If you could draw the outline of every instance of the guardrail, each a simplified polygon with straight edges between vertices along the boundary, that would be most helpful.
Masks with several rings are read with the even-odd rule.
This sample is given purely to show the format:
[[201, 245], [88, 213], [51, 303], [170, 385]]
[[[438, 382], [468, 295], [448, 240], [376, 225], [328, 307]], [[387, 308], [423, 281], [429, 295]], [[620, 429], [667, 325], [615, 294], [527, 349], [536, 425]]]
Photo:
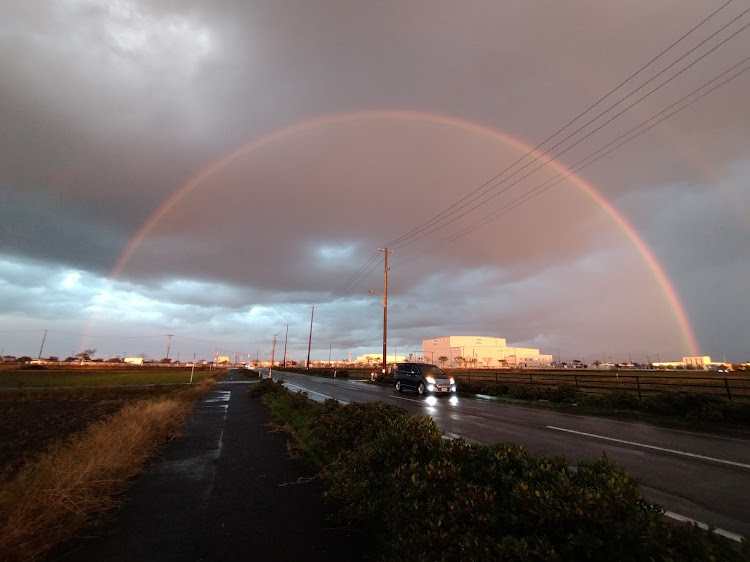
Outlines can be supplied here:
[[464, 374], [455, 373], [459, 381], [465, 377], [466, 382], [487, 382], [499, 384], [523, 384], [534, 386], [554, 387], [566, 384], [573, 386], [582, 393], [601, 394], [615, 390], [619, 390], [636, 394], [640, 400], [647, 396], [662, 392], [699, 393], [725, 397], [731, 400], [750, 400], [750, 377], [746, 376], [704, 376], [682, 375], [678, 376], [643, 372], [639, 374], [615, 372], [579, 373], [558, 373], [522, 371], [469, 371]]

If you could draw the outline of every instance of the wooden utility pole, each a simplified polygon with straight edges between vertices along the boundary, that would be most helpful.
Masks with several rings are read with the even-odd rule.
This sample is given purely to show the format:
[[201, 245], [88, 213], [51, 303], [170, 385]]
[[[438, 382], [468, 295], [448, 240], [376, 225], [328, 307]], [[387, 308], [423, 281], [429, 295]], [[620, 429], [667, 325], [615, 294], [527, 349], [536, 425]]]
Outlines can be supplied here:
[[286, 326], [285, 344], [284, 347], [283, 368], [287, 367], [286, 366], [287, 349], [288, 335], [288, 323]]
[[311, 318], [310, 331], [308, 348], [307, 361], [306, 367], [309, 371], [310, 367], [310, 360], [311, 342], [313, 325], [314, 311], [315, 307], [313, 304], [311, 307], [312, 311], [311, 312]]
[[273, 337], [273, 338], [271, 354], [270, 359], [269, 374], [269, 378], [272, 378], [272, 372], [274, 361], [274, 356], [276, 343], [276, 339], [277, 335], [275, 333]]
[[39, 352], [38, 359], [40, 359], [41, 360], [44, 344], [46, 340], [46, 336], [48, 331], [49, 330], [45, 329], [42, 341]]
[[384, 252], [384, 277], [383, 308], [383, 313], [384, 317], [383, 324], [383, 346], [382, 369], [382, 374], [385, 375], [387, 367], [387, 307], [388, 285], [388, 253], [394, 253], [386, 248], [380, 249], [379, 247], [379, 251]]

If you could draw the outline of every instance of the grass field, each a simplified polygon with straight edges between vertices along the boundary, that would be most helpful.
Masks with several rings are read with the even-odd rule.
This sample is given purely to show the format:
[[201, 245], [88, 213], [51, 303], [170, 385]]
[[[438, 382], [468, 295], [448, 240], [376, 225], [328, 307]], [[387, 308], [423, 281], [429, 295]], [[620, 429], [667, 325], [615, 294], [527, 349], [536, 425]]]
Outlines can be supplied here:
[[[132, 367], [130, 368], [116, 368], [94, 369], [89, 368], [73, 369], [6, 369], [0, 370], [0, 388], [68, 387], [81, 386], [130, 385], [159, 384], [178, 384], [190, 382], [191, 368], [150, 368]], [[196, 369], [193, 375], [193, 382], [199, 382], [217, 374], [216, 370], [200, 370]]]

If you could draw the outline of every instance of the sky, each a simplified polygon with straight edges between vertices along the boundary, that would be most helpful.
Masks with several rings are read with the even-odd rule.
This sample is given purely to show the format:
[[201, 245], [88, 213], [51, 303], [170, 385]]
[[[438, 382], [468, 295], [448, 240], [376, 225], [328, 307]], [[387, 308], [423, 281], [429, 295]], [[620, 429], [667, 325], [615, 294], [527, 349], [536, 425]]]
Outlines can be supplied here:
[[420, 353], [422, 339], [451, 335], [493, 336], [567, 360], [664, 361], [697, 354], [734, 362], [750, 361], [750, 121], [746, 102], [750, 97], [750, 3], [682, 0], [449, 2], [240, 1], [0, 0], [0, 354], [65, 357], [90, 348], [101, 358], [142, 355], [183, 360], [235, 354], [268, 359], [276, 336], [275, 358], [306, 359], [312, 322], [311, 360], [339, 360], [382, 351], [385, 251], [388, 255], [388, 354]]

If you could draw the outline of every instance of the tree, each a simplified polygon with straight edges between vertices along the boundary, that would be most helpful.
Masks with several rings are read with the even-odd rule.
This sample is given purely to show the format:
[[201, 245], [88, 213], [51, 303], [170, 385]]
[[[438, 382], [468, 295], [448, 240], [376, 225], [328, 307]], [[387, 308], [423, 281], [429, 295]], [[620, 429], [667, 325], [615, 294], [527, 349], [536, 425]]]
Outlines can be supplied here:
[[440, 362], [441, 366], [441, 367], [445, 365], [445, 363], [450, 359], [446, 356], [442, 355], [438, 357], [438, 361]]
[[86, 349], [76, 354], [75, 357], [79, 358], [82, 361], [87, 360], [85, 361], [89, 361], [91, 360], [91, 356], [96, 352], [96, 349]]
[[490, 364], [491, 360], [492, 362], [492, 357], [484, 357], [483, 359], [486, 365], [486, 368], [489, 368]]
[[453, 359], [459, 364], [459, 366], [463, 367], [465, 366], [466, 358], [465, 358], [462, 356], [458, 356]]

